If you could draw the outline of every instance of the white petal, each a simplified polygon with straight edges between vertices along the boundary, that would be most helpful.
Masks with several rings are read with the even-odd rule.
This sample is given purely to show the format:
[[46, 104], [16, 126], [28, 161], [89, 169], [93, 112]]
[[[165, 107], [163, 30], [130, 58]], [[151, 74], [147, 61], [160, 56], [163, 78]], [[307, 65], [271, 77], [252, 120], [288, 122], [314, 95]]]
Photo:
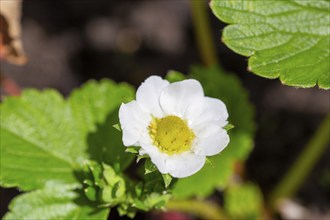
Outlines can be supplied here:
[[148, 154], [153, 164], [156, 166], [160, 173], [165, 174], [169, 173], [168, 172], [167, 169], [165, 165], [165, 161], [168, 157], [169, 156], [165, 154], [158, 151], [155, 146], [150, 145], [146, 145], [142, 144], [141, 147], [139, 154], [141, 155]]
[[147, 128], [151, 120], [151, 116], [148, 114], [142, 111], [136, 101], [132, 101], [128, 103], [121, 105], [119, 111], [119, 120], [121, 125], [123, 136], [123, 142], [125, 146], [136, 146], [141, 144], [145, 142], [150, 143], [150, 138], [148, 133]]
[[190, 106], [200, 106], [201, 101], [203, 100], [204, 96], [203, 90], [199, 82], [195, 80], [190, 79], [182, 81], [173, 83], [164, 88], [161, 94], [160, 99], [160, 104], [165, 114], [170, 115], [176, 115], [180, 117], [186, 116], [186, 119], [189, 119], [189, 114], [192, 113]]
[[136, 99], [141, 108], [146, 112], [147, 112], [157, 117], [159, 117], [163, 116], [163, 114], [159, 104], [159, 99], [161, 92], [165, 87], [169, 85], [169, 82], [165, 80], [158, 76], [151, 76], [145, 80], [138, 89], [136, 93]]
[[228, 145], [229, 141], [229, 136], [225, 130], [220, 126], [216, 124], [212, 124], [206, 123], [204, 124], [197, 127], [199, 128], [193, 128], [196, 133], [195, 134], [196, 136], [193, 143], [193, 151], [198, 155], [211, 156], [219, 153], [220, 152]]
[[165, 163], [167, 171], [171, 176], [178, 178], [182, 178], [190, 176], [196, 173], [197, 172], [204, 166], [205, 162], [205, 156], [196, 155], [192, 153], [188, 152], [190, 153], [184, 153], [176, 155], [171, 156], [166, 159]]
[[202, 113], [195, 118], [191, 118], [192, 121], [193, 119], [193, 125], [198, 125], [208, 123], [212, 123], [217, 122], [215, 123], [222, 127], [226, 125], [227, 124], [228, 114], [226, 106], [221, 100], [213, 98], [208, 97], [204, 97], [202, 104], [203, 108]]

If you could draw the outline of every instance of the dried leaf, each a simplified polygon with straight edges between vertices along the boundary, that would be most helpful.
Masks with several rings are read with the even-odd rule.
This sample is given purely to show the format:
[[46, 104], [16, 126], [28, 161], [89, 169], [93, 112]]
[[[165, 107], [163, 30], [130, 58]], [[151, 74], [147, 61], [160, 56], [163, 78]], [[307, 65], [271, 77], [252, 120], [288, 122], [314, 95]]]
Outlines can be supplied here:
[[10, 0], [2, 0], [0, 3], [0, 58], [17, 65], [21, 65], [26, 63], [27, 59], [22, 45], [21, 36], [21, 21], [20, 23], [21, 16], [21, 12], [22, 0], [18, 0], [14, 1]]

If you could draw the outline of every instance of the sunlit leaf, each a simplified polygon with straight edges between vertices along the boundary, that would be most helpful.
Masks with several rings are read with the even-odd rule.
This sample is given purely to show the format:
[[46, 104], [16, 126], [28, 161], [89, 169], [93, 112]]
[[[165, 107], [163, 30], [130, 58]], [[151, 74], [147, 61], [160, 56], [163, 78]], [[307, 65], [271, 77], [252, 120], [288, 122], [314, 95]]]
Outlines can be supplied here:
[[330, 89], [330, 64], [329, 60], [330, 52], [330, 21], [329, 16], [330, 2], [326, 0], [291, 0], [281, 1], [269, 0], [265, 1], [255, 0], [212, 0], [210, 5], [213, 12], [221, 21], [231, 24], [224, 29], [222, 38], [224, 43], [231, 49], [239, 54], [250, 57], [248, 64], [248, 69], [258, 75], [267, 78], [280, 78], [281, 82], [286, 85], [304, 87], [312, 87], [317, 85], [321, 88]]
[[112, 165], [120, 163], [120, 167], [124, 169], [132, 162], [133, 155], [126, 153], [121, 138], [121, 133], [112, 126], [118, 122], [118, 109], [123, 100], [127, 101], [134, 97], [133, 89], [129, 86], [124, 84], [118, 85], [108, 80], [104, 80], [99, 83], [91, 81], [81, 88], [74, 91], [67, 101], [57, 92], [53, 90], [38, 91], [34, 90], [25, 90], [21, 97], [10, 97], [5, 99], [1, 106], [1, 137], [0, 141], [1, 157], [0, 163], [1, 167], [0, 178], [1, 185], [7, 187], [18, 187], [24, 190], [29, 190], [42, 187], [49, 180], [59, 180], [64, 183], [73, 183], [79, 180], [85, 159], [91, 159]]
[[64, 185], [58, 182], [48, 182], [44, 188], [40, 189], [20, 195], [13, 199], [9, 206], [9, 212], [4, 216], [4, 220], [28, 220], [35, 219], [33, 220], [56, 219], [66, 219], [79, 220], [83, 219], [106, 220], [109, 213], [110, 208], [97, 208], [95, 204], [91, 203], [87, 200], [77, 191], [80, 187], [79, 184]]

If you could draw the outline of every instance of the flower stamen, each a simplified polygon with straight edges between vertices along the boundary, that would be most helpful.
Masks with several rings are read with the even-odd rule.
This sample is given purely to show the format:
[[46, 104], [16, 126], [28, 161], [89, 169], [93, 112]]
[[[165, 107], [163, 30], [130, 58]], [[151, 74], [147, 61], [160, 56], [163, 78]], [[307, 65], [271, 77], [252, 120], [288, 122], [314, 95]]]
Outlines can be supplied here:
[[195, 137], [194, 132], [188, 127], [187, 122], [176, 116], [171, 115], [163, 118], [154, 118], [148, 126], [149, 134], [152, 140], [153, 140], [153, 144], [159, 148], [159, 150], [169, 155], [181, 153], [190, 150], [192, 142]]

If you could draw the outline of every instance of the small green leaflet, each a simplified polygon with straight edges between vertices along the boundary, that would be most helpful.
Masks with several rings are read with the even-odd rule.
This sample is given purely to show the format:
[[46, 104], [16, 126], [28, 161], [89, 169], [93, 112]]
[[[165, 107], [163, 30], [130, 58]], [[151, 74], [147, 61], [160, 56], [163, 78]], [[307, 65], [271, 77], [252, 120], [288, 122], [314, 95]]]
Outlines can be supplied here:
[[330, 1], [324, 0], [269, 0], [265, 1], [255, 0], [212, 0], [210, 5], [213, 12], [221, 21], [231, 24], [224, 29], [222, 39], [225, 44], [231, 49], [237, 53], [249, 57], [248, 69], [258, 75], [267, 78], [279, 78], [282, 83], [286, 85], [301, 87], [312, 87], [317, 85], [321, 88], [326, 89], [330, 89], [330, 64], [329, 60], [330, 54], [330, 21], [329, 17]]
[[227, 124], [227, 126], [226, 124], [224, 128], [227, 132], [228, 131], [234, 128], [235, 126], [231, 124]]
[[119, 131], [122, 132], [121, 128], [119, 123], [115, 124], [112, 126]]
[[142, 155], [137, 155], [136, 163], [137, 161], [137, 163], [142, 159], [148, 158], [150, 157], [146, 154]]
[[162, 175], [164, 182], [165, 188], [167, 188], [170, 184], [173, 178], [173, 177], [168, 174], [162, 174]]
[[157, 170], [156, 166], [152, 163], [150, 158], [147, 158], [145, 162], [145, 174], [148, 174]]
[[96, 205], [89, 202], [77, 191], [81, 188], [79, 184], [73, 184], [67, 185], [56, 182], [47, 182], [44, 188], [19, 195], [12, 200], [9, 206], [9, 212], [4, 216], [3, 220], [29, 220], [34, 219], [38, 220], [49, 219], [68, 219], [77, 220], [86, 219], [97, 220], [106, 219], [109, 213], [110, 208], [96, 208]]
[[125, 196], [126, 191], [126, 187], [124, 178], [117, 173], [116, 172], [112, 167], [105, 164], [102, 165], [103, 171], [102, 175], [105, 181], [104, 181], [102, 185], [100, 185], [101, 190], [101, 194], [102, 200], [112, 206], [116, 205], [125, 200], [126, 194]]
[[90, 186], [84, 189], [84, 190], [86, 197], [90, 200], [94, 202], [97, 201], [98, 197], [97, 198], [98, 193], [96, 189], [93, 187]]
[[126, 152], [136, 154], [140, 153], [139, 152], [140, 147], [127, 147], [125, 151]]

